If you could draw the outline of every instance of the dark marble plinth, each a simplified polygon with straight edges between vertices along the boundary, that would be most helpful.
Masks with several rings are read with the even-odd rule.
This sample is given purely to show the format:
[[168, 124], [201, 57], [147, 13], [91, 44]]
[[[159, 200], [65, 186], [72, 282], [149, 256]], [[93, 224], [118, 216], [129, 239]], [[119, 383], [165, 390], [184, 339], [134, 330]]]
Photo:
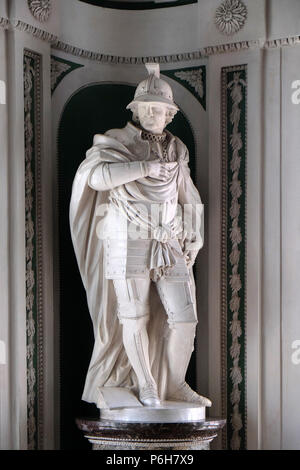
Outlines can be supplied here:
[[92, 419], [77, 419], [76, 422], [79, 429], [83, 432], [85, 437], [92, 443], [94, 450], [191, 450], [209, 450], [210, 444], [224, 426], [227, 421], [223, 420], [210, 418], [204, 421], [184, 423], [131, 423]]

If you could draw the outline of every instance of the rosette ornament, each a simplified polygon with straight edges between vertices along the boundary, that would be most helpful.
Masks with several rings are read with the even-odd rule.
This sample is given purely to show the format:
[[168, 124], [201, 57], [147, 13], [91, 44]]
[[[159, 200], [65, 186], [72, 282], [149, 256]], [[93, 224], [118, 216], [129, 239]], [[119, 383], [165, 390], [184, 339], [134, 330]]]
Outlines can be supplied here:
[[215, 23], [220, 32], [226, 35], [232, 35], [238, 32], [245, 24], [247, 17], [247, 8], [244, 3], [240, 0], [225, 0], [217, 9], [215, 15]]
[[51, 2], [51, 0], [28, 0], [28, 6], [32, 15], [39, 21], [41, 22], [45, 22], [49, 19], [51, 12], [52, 7]]

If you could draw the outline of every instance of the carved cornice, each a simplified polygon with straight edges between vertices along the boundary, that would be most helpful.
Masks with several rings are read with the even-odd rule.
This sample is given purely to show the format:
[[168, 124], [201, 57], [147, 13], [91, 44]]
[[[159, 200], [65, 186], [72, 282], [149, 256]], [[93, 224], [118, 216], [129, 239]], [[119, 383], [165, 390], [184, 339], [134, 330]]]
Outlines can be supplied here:
[[265, 40], [256, 40], [242, 41], [231, 43], [223, 44], [201, 48], [197, 51], [168, 55], [158, 56], [126, 57], [107, 55], [97, 52], [90, 51], [76, 47], [58, 40], [57, 42], [53, 44], [53, 48], [68, 53], [72, 55], [106, 63], [131, 64], [136, 65], [148, 62], [167, 63], [171, 63], [184, 61], [195, 60], [213, 55], [234, 52], [238, 52], [242, 50], [257, 49], [279, 48], [285, 46], [292, 46], [300, 44], [300, 36], [293, 36], [293, 37]]
[[107, 55], [78, 48], [59, 41], [53, 45], [53, 48], [77, 56], [101, 62], [124, 64], [131, 64], [135, 65], [150, 62], [156, 62], [162, 64], [194, 60], [207, 57], [211, 55], [250, 49], [260, 47], [260, 41], [244, 41], [237, 43], [227, 44], [202, 48], [197, 51], [184, 53], [160, 56], [129, 57], [126, 57]]
[[265, 42], [264, 44], [264, 48], [279, 48], [285, 46], [292, 46], [300, 44], [300, 36], [292, 36], [292, 37], [276, 39], [272, 39]]
[[134, 65], [143, 64], [147, 62], [154, 62], [164, 64], [195, 60], [219, 54], [235, 52], [252, 49], [259, 49], [280, 48], [284, 46], [292, 46], [300, 44], [300, 36], [293, 36], [285, 38], [272, 39], [268, 40], [254, 40], [234, 42], [201, 48], [197, 51], [158, 56], [125, 57], [113, 55], [104, 54], [100, 52], [91, 51], [77, 47], [59, 40], [58, 36], [19, 20], [13, 20], [11, 21], [6, 18], [0, 17], [0, 27], [14, 29], [31, 34], [33, 36], [50, 43], [53, 49], [59, 50], [74, 56], [92, 60], [98, 62], [116, 64], [130, 64]]
[[17, 30], [28, 33], [37, 38], [50, 43], [53, 44], [57, 42], [59, 38], [55, 35], [39, 28], [33, 26], [29, 24], [19, 20], [12, 20], [14, 21], [10, 21], [10, 27]]
[[226, 44], [215, 46], [211, 46], [199, 49], [198, 51], [176, 54], [160, 56], [128, 57], [114, 56], [90, 51], [73, 46], [60, 41], [53, 44], [53, 48], [57, 49], [72, 55], [97, 61], [106, 63], [127, 64], [137, 65], [149, 62], [154, 62], [162, 64], [173, 63], [201, 59], [212, 55], [251, 49], [262, 47], [259, 40], [252, 41], [244, 41], [236, 43]]
[[137, 64], [142, 64], [147, 62], [168, 63], [179, 62], [181, 61], [198, 59], [204, 57], [205, 55], [202, 50], [197, 51], [189, 53], [174, 54], [170, 55], [158, 56], [130, 57], [126, 57], [109, 55], [78, 48], [69, 44], [65, 43], [59, 40], [53, 47], [54, 48], [73, 55], [101, 62], [109, 63], [128, 64], [136, 65]]

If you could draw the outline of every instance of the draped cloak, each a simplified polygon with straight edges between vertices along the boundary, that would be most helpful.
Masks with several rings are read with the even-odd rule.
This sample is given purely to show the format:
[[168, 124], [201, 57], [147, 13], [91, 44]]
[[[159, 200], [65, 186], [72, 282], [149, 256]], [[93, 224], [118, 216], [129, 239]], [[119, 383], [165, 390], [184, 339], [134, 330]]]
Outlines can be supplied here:
[[[117, 316], [117, 301], [112, 280], [105, 277], [104, 272], [104, 241], [97, 235], [97, 225], [99, 221], [98, 207], [103, 204], [109, 204], [111, 191], [96, 191], [89, 186], [89, 178], [93, 170], [102, 162], [124, 162], [141, 160], [129, 151], [127, 147], [114, 138], [104, 135], [96, 135], [94, 139], [94, 146], [86, 153], [86, 158], [79, 167], [74, 178], [70, 206], [70, 225], [73, 244], [81, 276], [86, 292], [89, 311], [92, 319], [95, 342], [91, 360], [86, 378], [82, 400], [99, 405], [99, 387], [126, 387], [136, 393], [138, 389], [137, 377], [131, 366], [123, 345], [122, 334], [122, 329]], [[169, 330], [166, 313], [158, 295], [155, 285], [151, 282], [150, 303], [150, 319], [148, 327], [149, 341], [149, 355], [153, 376], [157, 383], [160, 396], [164, 399], [168, 380], [166, 367], [163, 367], [164, 344]], [[186, 159], [182, 156], [179, 160], [179, 179], [190, 179], [189, 184], [185, 186], [187, 193], [187, 199], [192, 203], [201, 201], [199, 195], [190, 178]], [[118, 190], [130, 195], [139, 194], [138, 183], [133, 181], [120, 186]], [[193, 294], [195, 303], [195, 286], [192, 270], [190, 270], [190, 277], [193, 288]], [[200, 236], [200, 243], [196, 249], [200, 249], [203, 243]]]

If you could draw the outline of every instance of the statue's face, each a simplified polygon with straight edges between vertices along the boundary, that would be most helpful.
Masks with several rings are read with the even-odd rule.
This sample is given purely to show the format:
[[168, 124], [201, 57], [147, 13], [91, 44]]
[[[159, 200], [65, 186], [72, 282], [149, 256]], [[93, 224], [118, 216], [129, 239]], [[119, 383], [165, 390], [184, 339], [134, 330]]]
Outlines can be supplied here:
[[157, 103], [138, 103], [138, 116], [141, 126], [146, 130], [155, 134], [161, 134], [166, 126], [167, 110], [167, 106], [163, 104]]

